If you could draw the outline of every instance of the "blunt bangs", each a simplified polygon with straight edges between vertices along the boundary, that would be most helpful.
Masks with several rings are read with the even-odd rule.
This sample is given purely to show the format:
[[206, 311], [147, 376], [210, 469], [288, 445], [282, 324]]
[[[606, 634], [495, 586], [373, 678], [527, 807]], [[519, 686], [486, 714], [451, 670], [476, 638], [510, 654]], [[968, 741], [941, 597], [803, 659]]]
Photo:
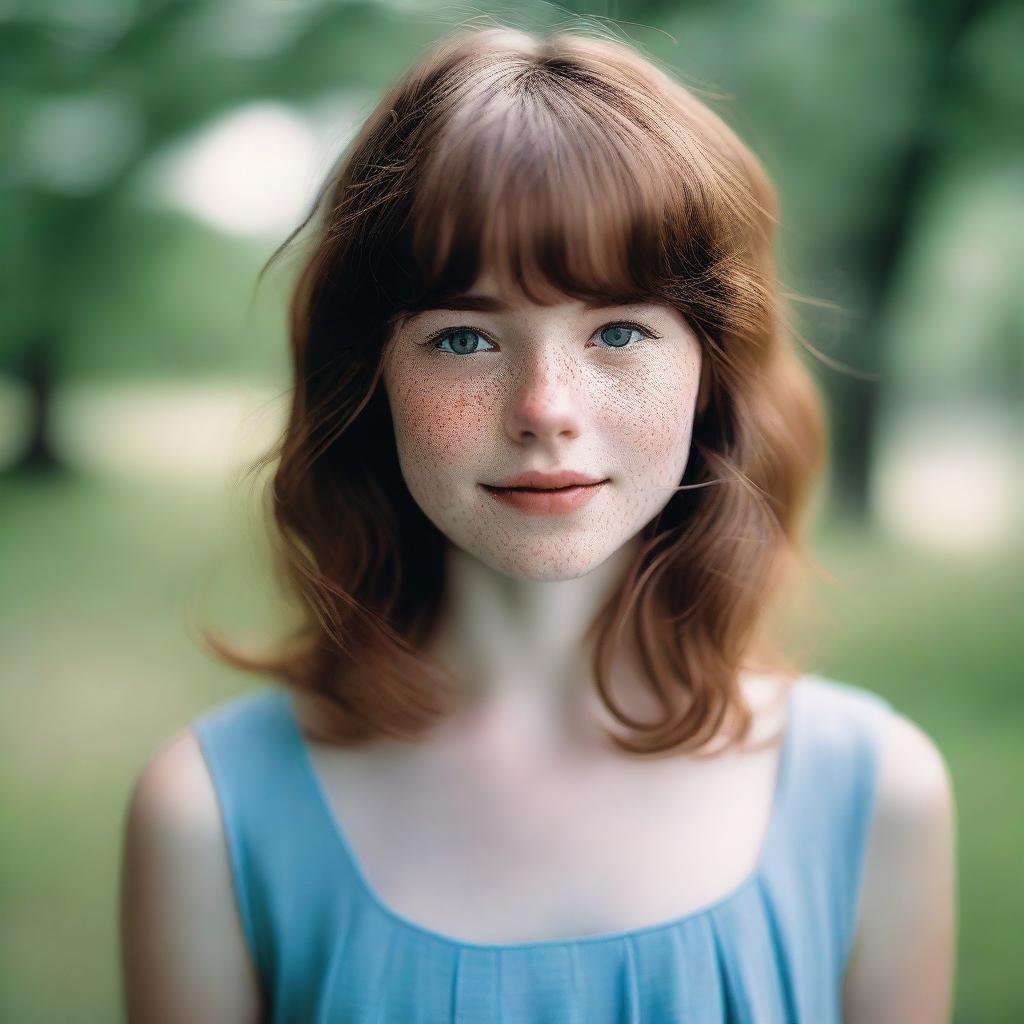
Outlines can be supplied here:
[[707, 276], [711, 245], [708, 218], [700, 215], [700, 183], [679, 171], [679, 156], [645, 119], [627, 118], [578, 78], [544, 64], [511, 71], [497, 80], [500, 90], [457, 107], [425, 160], [411, 206], [411, 293], [399, 314], [430, 307], [467, 290], [484, 269], [492, 272], [502, 289], [544, 306], [567, 295], [585, 301], [605, 300], [609, 305], [648, 299], [686, 306], [698, 297], [690, 285]]

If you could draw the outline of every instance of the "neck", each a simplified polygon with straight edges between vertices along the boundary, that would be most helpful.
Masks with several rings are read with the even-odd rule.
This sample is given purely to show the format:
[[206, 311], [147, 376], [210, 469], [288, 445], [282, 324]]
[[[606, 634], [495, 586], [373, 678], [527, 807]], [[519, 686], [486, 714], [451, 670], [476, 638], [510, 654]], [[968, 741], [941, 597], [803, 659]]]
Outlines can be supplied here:
[[[635, 538], [604, 562], [578, 578], [553, 581], [518, 579], [496, 570], [454, 545], [448, 549], [445, 614], [431, 650], [466, 688], [463, 708], [442, 726], [438, 737], [483, 746], [491, 759], [504, 741], [517, 757], [607, 747], [598, 719], [601, 707], [591, 681], [592, 643], [585, 643], [584, 634], [599, 609], [620, 582], [637, 549]], [[630, 674], [631, 659], [625, 654], [616, 657], [617, 670]]]

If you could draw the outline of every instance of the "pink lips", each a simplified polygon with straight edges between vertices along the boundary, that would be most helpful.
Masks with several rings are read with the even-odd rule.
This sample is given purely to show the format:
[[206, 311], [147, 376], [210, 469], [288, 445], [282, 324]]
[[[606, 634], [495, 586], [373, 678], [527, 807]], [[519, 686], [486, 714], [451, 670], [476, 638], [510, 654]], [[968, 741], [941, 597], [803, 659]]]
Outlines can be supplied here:
[[563, 514], [579, 508], [592, 498], [607, 481], [599, 481], [590, 484], [574, 485], [555, 489], [505, 488], [498, 488], [483, 484], [486, 491], [498, 500], [528, 515], [542, 515]]
[[547, 472], [536, 470], [529, 470], [484, 486], [503, 488], [516, 488], [549, 489], [561, 488], [577, 485], [590, 485], [604, 482], [604, 478], [599, 478], [571, 470], [562, 470], [551, 472]]

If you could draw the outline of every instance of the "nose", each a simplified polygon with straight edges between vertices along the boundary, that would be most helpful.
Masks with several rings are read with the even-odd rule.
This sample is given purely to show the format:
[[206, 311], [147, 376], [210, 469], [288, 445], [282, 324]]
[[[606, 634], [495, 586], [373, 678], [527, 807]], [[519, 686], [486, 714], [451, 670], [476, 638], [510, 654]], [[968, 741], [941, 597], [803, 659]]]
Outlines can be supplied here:
[[513, 372], [517, 375], [505, 412], [505, 428], [510, 437], [517, 442], [548, 439], [557, 437], [570, 438], [579, 435], [583, 408], [578, 379], [579, 369], [557, 352], [540, 346], [538, 351], [524, 357], [524, 361]]

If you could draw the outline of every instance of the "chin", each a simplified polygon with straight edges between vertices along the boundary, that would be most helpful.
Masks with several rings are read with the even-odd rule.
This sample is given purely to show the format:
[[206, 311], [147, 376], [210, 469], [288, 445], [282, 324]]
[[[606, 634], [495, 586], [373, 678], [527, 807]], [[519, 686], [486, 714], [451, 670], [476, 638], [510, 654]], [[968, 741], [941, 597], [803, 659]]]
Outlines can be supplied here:
[[551, 541], [548, 551], [545, 544], [525, 541], [515, 545], [510, 544], [500, 551], [489, 549], [478, 550], [468, 549], [471, 554], [497, 571], [515, 579], [543, 582], [555, 582], [577, 578], [585, 575], [603, 563], [612, 552], [603, 546], [599, 548], [565, 542]]

